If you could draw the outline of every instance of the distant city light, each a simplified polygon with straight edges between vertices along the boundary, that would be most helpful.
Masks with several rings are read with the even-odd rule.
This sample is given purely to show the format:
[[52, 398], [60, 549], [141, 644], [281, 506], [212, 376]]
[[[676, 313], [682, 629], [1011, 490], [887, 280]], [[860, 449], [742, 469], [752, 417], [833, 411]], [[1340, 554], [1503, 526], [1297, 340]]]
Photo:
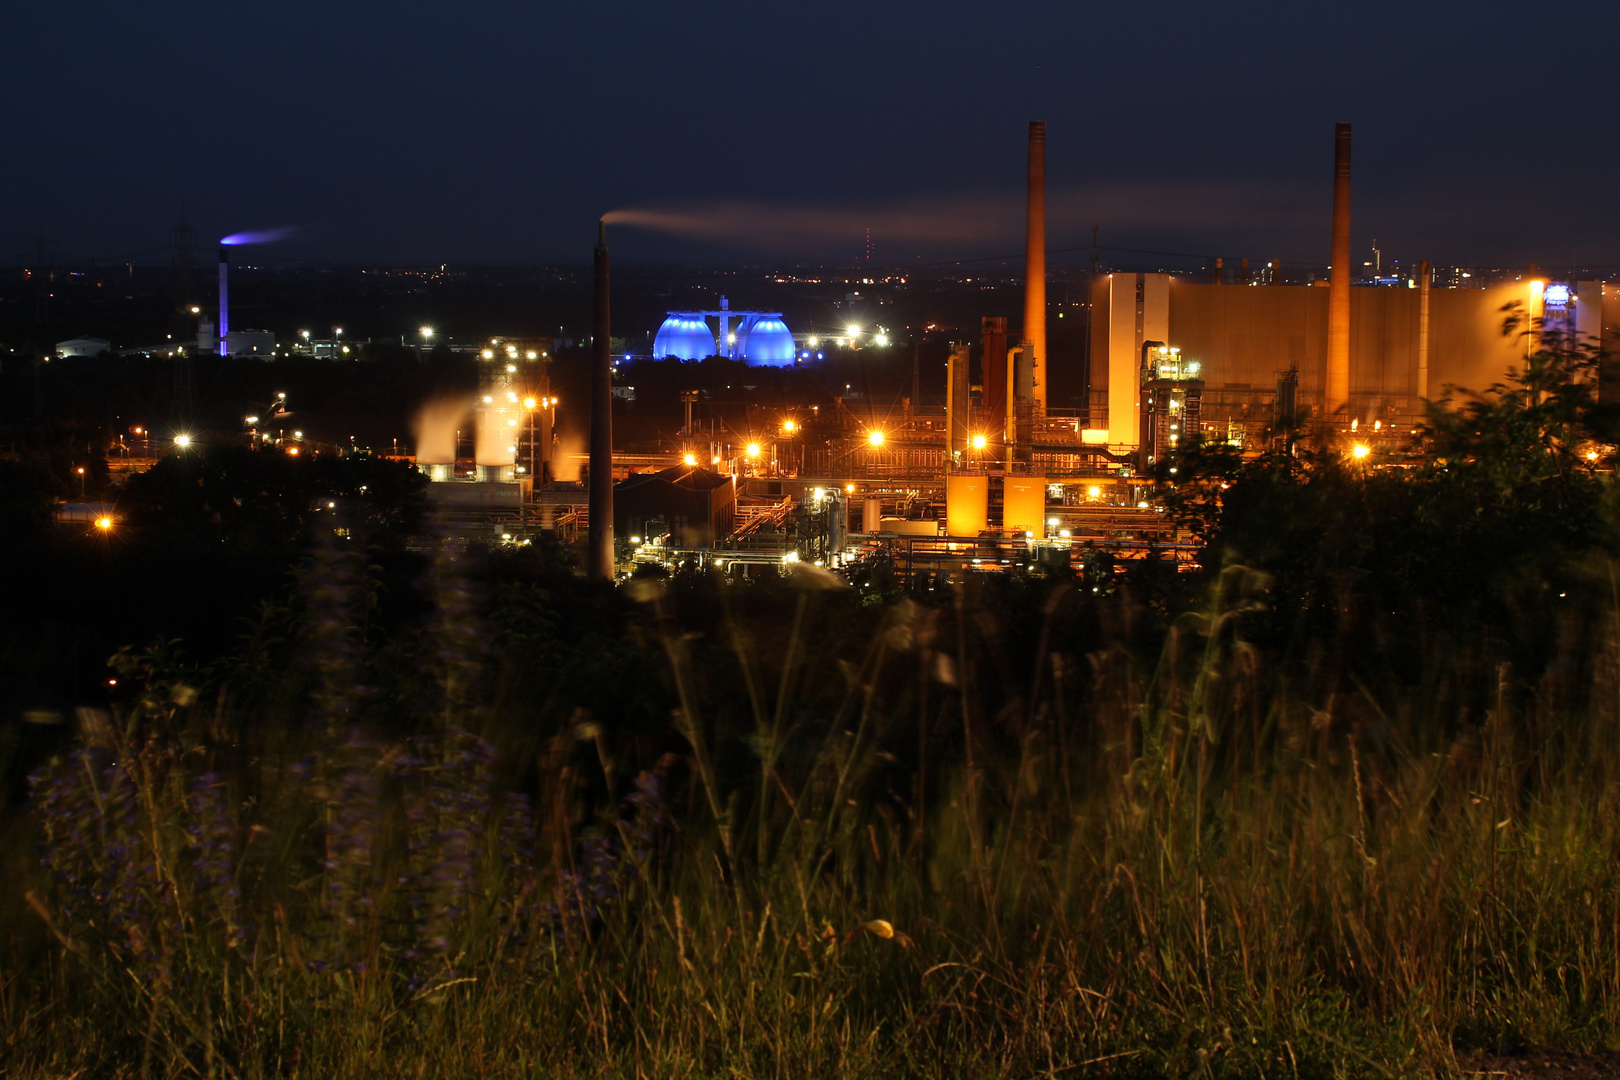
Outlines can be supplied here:
[[434, 334], [434, 330], [430, 327], [424, 326], [419, 328], [420, 335], [425, 338], [431, 338]]
[[793, 434], [797, 429], [797, 424], [792, 420], [788, 420], [783, 423], [782, 428], [785, 434]]
[[819, 338], [816, 336], [810, 336], [807, 340], [807, 345], [813, 349], [819, 346]]
[[880, 332], [874, 336], [874, 343], [880, 347], [886, 347], [889, 343], [889, 338], [887, 334]]
[[483, 359], [493, 359], [495, 355], [493, 349], [484, 349], [481, 354]]
[[183, 449], [188, 448], [191, 444], [192, 440], [190, 435], [186, 434], [175, 435], [174, 441], [175, 445]]

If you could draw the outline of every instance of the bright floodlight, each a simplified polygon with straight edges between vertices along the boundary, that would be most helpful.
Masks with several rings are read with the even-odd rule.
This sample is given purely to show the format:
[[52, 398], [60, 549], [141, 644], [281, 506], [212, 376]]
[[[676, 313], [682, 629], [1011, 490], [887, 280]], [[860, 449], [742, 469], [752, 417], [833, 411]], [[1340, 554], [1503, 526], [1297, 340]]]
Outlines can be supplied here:
[[798, 428], [795, 422], [791, 420], [788, 420], [783, 423], [782, 427], [785, 434], [791, 434]]
[[981, 434], [977, 434], [972, 437], [972, 446], [976, 449], [984, 449], [987, 444], [987, 439], [985, 435]]
[[874, 343], [880, 347], [886, 347], [889, 343], [889, 338], [887, 334], [880, 332], [874, 336]]
[[746, 448], [746, 453], [748, 457], [755, 458], [759, 456], [761, 451], [760, 445], [756, 443], [749, 443]]
[[111, 518], [103, 516], [96, 519], [95, 524], [97, 528], [104, 531], [110, 529], [113, 523]]
[[532, 397], [526, 397], [523, 402], [524, 406], [529, 409], [533, 409], [536, 408], [538, 403], [536, 398]]
[[1099, 486], [1092, 486], [1088, 488], [1088, 498], [1094, 500], [1100, 497], [1101, 493], [1101, 490]]
[[815, 336], [810, 336], [807, 340], [807, 345], [812, 348], [816, 348], [819, 343], [819, 337]]
[[847, 335], [851, 338], [857, 337], [860, 331], [859, 327], [855, 325], [851, 325], [847, 327]]
[[424, 326], [419, 328], [419, 333], [425, 338], [433, 337], [434, 331], [431, 327]]
[[183, 449], [191, 446], [191, 436], [186, 434], [175, 435], [174, 441], [175, 445]]
[[1370, 447], [1363, 443], [1355, 443], [1351, 451], [1352, 457], [1358, 460], [1366, 458], [1370, 453]]
[[879, 430], [874, 430], [869, 433], [868, 439], [870, 444], [875, 447], [883, 445], [885, 437], [883, 432]]
[[688, 466], [695, 466], [697, 463], [697, 457], [693, 454], [689, 453], [684, 456], [684, 463]]

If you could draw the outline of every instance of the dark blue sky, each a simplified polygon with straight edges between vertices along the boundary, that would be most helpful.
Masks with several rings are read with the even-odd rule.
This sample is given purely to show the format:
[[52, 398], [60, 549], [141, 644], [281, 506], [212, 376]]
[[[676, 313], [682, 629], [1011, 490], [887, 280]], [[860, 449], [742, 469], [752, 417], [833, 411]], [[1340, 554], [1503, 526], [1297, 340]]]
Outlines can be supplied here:
[[278, 254], [350, 262], [578, 262], [588, 258], [597, 216], [614, 209], [676, 211], [684, 232], [616, 227], [616, 259], [853, 261], [870, 226], [880, 264], [1019, 250], [1026, 121], [1048, 121], [1053, 246], [1086, 243], [1093, 218], [1106, 245], [1326, 261], [1333, 121], [1355, 123], [1355, 243], [1360, 254], [1376, 237], [1390, 255], [1456, 263], [1620, 263], [1620, 156], [1611, 70], [1620, 4], [1393, 3], [1179, 4], [968, 2], [757, 3], [647, 2], [73, 2], [8, 4], [0, 20], [1, 243], [44, 233], [65, 242], [67, 257], [159, 259], [183, 198], [203, 235], [294, 224], [301, 230]]

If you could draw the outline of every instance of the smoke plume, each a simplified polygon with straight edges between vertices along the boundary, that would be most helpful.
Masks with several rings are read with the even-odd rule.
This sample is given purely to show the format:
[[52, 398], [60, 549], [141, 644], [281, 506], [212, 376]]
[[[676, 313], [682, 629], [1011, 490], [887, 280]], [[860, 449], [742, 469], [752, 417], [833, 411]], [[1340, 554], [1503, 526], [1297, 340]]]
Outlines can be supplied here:
[[431, 401], [425, 404], [416, 418], [416, 459], [418, 464], [453, 464], [456, 458], [457, 434], [471, 411], [471, 403], [464, 398], [450, 398]]
[[236, 233], [225, 236], [218, 242], [222, 245], [231, 246], [277, 243], [294, 235], [298, 229], [294, 227], [281, 227], [267, 230]]

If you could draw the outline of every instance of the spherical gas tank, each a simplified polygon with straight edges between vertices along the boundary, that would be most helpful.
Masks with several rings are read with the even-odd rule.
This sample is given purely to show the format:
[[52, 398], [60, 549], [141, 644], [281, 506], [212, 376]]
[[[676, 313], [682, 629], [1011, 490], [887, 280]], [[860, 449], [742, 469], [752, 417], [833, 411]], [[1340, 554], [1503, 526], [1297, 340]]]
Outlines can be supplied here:
[[701, 360], [716, 354], [716, 341], [713, 333], [702, 316], [694, 313], [671, 312], [655, 335], [653, 351], [654, 360], [673, 357], [683, 360]]
[[735, 355], [753, 366], [791, 366], [795, 361], [797, 350], [793, 336], [778, 314], [765, 314], [748, 322], [738, 331]]

